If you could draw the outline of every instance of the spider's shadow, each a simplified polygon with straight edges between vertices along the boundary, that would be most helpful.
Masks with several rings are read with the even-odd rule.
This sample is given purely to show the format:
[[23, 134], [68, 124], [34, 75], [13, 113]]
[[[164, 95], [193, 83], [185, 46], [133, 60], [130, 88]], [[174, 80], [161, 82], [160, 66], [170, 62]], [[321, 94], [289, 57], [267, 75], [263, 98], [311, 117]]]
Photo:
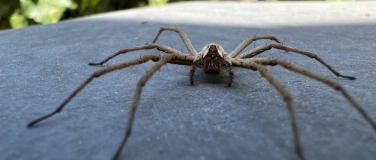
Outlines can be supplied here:
[[207, 74], [202, 70], [197, 70], [195, 74], [195, 84], [200, 83], [204, 84], [208, 84], [221, 85], [226, 86], [229, 80], [229, 76], [226, 69], [222, 71], [218, 74]]

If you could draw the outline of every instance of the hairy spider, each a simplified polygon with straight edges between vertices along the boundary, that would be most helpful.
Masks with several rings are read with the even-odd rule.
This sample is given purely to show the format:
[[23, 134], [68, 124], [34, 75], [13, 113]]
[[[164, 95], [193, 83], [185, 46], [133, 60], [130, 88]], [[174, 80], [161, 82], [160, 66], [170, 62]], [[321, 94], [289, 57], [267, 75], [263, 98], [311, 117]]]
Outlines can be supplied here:
[[[208, 74], [210, 73], [219, 74], [222, 68], [226, 68], [230, 77], [227, 86], [231, 86], [234, 75], [230, 67], [239, 67], [258, 71], [270, 84], [274, 86], [281, 95], [286, 103], [291, 123], [296, 154], [301, 160], [305, 159], [302, 151], [292, 98], [290, 94], [282, 84], [267, 70], [266, 65], [274, 66], [279, 65], [287, 69], [298, 73], [319, 81], [342, 93], [342, 94], [376, 131], [376, 123], [370, 117], [360, 104], [338, 83], [321, 75], [317, 74], [294, 65], [283, 59], [261, 58], [251, 58], [257, 55], [273, 48], [286, 51], [300, 54], [315, 59], [337, 76], [352, 80], [356, 78], [340, 74], [324, 61], [315, 54], [310, 52], [281, 44], [279, 40], [273, 36], [254, 36], [247, 39], [242, 42], [228, 55], [220, 45], [213, 43], [204, 46], [200, 53], [195, 50], [186, 33], [179, 28], [173, 27], [162, 27], [151, 44], [127, 48], [120, 50], [99, 63], [90, 63], [87, 65], [97, 66], [101, 66], [111, 59], [119, 55], [138, 50], [155, 49], [168, 54], [156, 55], [144, 55], [137, 59], [132, 60], [120, 63], [103, 68], [95, 72], [75, 89], [60, 105], [56, 110], [29, 123], [27, 127], [32, 127], [37, 123], [50, 117], [60, 112], [69, 101], [80, 91], [95, 78], [99, 77], [107, 73], [127, 67], [144, 63], [151, 60], [157, 63], [145, 73], [138, 82], [129, 114], [125, 136], [112, 159], [117, 159], [131, 134], [133, 122], [135, 118], [135, 114], [143, 87], [151, 76], [164, 65], [168, 63], [191, 66], [190, 75], [190, 83], [194, 84], [194, 73], [197, 67], [203, 68], [204, 72]], [[162, 32], [167, 30], [178, 33], [186, 46], [190, 54], [185, 54], [173, 48], [155, 43]], [[274, 41], [275, 43], [259, 46], [247, 52], [241, 53], [246, 47], [254, 41], [263, 39], [268, 39]]]

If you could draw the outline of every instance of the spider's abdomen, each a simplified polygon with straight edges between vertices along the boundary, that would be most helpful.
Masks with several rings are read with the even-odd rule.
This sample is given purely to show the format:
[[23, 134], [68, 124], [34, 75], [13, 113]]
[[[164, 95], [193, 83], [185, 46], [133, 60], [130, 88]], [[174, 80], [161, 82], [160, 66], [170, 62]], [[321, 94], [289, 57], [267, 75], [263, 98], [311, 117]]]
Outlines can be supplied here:
[[216, 45], [213, 45], [209, 46], [208, 52], [204, 55], [203, 60], [203, 68], [205, 73], [207, 74], [212, 73], [219, 74], [222, 64], [224, 61], [223, 57], [218, 53], [217, 47]]

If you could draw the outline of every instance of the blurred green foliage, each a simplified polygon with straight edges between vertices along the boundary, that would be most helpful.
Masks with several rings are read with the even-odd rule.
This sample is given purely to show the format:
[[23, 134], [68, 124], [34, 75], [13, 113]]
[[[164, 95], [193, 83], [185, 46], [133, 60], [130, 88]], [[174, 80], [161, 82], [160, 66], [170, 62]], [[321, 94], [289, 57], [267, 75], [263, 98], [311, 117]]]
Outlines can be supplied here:
[[66, 19], [83, 16], [99, 13], [130, 8], [148, 6], [162, 5], [166, 4], [169, 0], [0, 0], [0, 29], [16, 28], [20, 28], [35, 24], [42, 24], [53, 23], [63, 19]]
[[[0, 29], [16, 28], [20, 28], [35, 24], [43, 24], [52, 23], [56, 22], [60, 20], [78, 17], [83, 16], [110, 11], [126, 9], [130, 8], [148, 6], [154, 6], [163, 5], [167, 3], [181, 1], [190, 1], [188, 0], [0, 0]], [[277, 0], [247, 0], [250, 1], [279, 1]], [[328, 1], [355, 1], [353, 0], [325, 0]], [[215, 0], [208, 0], [211, 1], [217, 1]], [[285, 0], [278, 0], [283, 1]]]
[[38, 23], [44, 24], [56, 22], [61, 18], [63, 14], [66, 9], [76, 9], [77, 7], [76, 3], [75, 3], [71, 0], [38, 0], [36, 4], [31, 0], [20, 0], [20, 8], [18, 8], [14, 11], [10, 17], [10, 24], [12, 28], [19, 28], [27, 26], [28, 26], [30, 22], [31, 24]]

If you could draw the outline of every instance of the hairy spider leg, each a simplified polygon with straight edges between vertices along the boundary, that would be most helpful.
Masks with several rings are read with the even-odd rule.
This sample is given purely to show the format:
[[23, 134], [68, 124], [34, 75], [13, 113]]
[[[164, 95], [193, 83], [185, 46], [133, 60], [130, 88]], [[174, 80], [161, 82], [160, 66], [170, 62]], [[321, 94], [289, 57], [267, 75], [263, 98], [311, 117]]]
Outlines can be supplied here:
[[153, 55], [145, 55], [140, 58], [133, 60], [128, 61], [111, 66], [101, 69], [97, 71], [92, 74], [74, 90], [56, 109], [56, 110], [31, 122], [28, 125], [28, 127], [32, 127], [33, 126], [39, 122], [44, 120], [60, 112], [72, 98], [76, 96], [76, 94], [80, 92], [86, 85], [90, 83], [93, 79], [110, 72], [121, 69], [131, 66], [144, 63], [148, 61], [158, 57], [159, 56]]
[[350, 95], [340, 84], [325, 77], [296, 66], [287, 61], [282, 59], [262, 58], [251, 58], [247, 59], [231, 59], [234, 66], [252, 69], [253, 70], [258, 70], [262, 76], [266, 78], [269, 82], [271, 84], [277, 88], [277, 89], [284, 98], [285, 102], [286, 101], [289, 112], [294, 137], [296, 152], [300, 159], [304, 159], [300, 142], [300, 137], [297, 126], [296, 121], [294, 109], [292, 105], [291, 97], [287, 91], [279, 81], [274, 78], [270, 78], [269, 72], [264, 68], [260, 67], [260, 65], [269, 65], [273, 66], [280, 65], [286, 69], [303, 75], [319, 81], [338, 91], [342, 93], [342, 94], [365, 119], [373, 128], [376, 132], [376, 123], [372, 119], [367, 113], [365, 109], [354, 99]]
[[168, 31], [172, 31], [178, 33], [181, 38], [186, 46], [191, 55], [196, 55], [198, 54], [196, 50], [194, 48], [186, 33], [186, 32], [179, 28], [175, 27], [164, 27], [160, 28], [160, 29], [158, 33], [154, 39], [152, 43], [155, 43], [159, 37], [162, 32], [167, 30]]
[[116, 57], [117, 56], [121, 54], [124, 54], [130, 52], [139, 50], [156, 49], [165, 53], [172, 54], [170, 53], [174, 53], [185, 54], [173, 48], [163, 45], [152, 43], [153, 44], [149, 44], [140, 46], [125, 48], [118, 51], [112, 55], [103, 60], [103, 61], [96, 63], [90, 62], [92, 63], [88, 63], [88, 65], [93, 66], [101, 66], [105, 63], [111, 59]]
[[294, 107], [292, 97], [286, 88], [281, 84], [279, 80], [274, 77], [267, 69], [265, 66], [258, 64], [249, 60], [239, 59], [232, 59], [231, 63], [235, 66], [239, 66], [239, 67], [251, 69], [255, 71], [258, 70], [262, 77], [263, 77], [272, 85], [273, 85], [282, 96], [284, 101], [286, 102], [289, 115], [291, 123], [293, 135], [294, 137], [295, 151], [298, 156], [300, 160], [304, 160], [305, 158], [303, 154], [303, 151], [300, 140], [299, 132], [296, 120]]
[[323, 60], [320, 57], [313, 53], [296, 48], [292, 47], [277, 43], [272, 43], [274, 44], [269, 44], [261, 46], [260, 46], [242, 54], [241, 54], [239, 58], [243, 59], [247, 58], [251, 58], [255, 56], [273, 48], [286, 51], [289, 51], [306, 56], [312, 58], [316, 60], [327, 68], [334, 74], [338, 77], [347, 78], [345, 79], [355, 80], [356, 78], [352, 76], [343, 75], [338, 72], [331, 66]]
[[186, 55], [176, 54], [170, 54], [166, 55], [162, 55], [160, 60], [158, 61], [143, 75], [137, 84], [136, 89], [134, 96], [133, 101], [131, 108], [129, 112], [129, 115], [125, 136], [116, 153], [113, 158], [113, 160], [117, 160], [120, 155], [131, 133], [136, 111], [140, 97], [142, 91], [142, 87], [146, 84], [150, 77], [163, 66], [168, 63], [172, 60], [177, 59], [184, 59]]
[[240, 52], [241, 52], [249, 45], [253, 42], [259, 40], [266, 40], [266, 39], [275, 41], [277, 43], [282, 43], [274, 36], [254, 36], [250, 37], [240, 43], [229, 55], [231, 58], [234, 58], [238, 56]]

